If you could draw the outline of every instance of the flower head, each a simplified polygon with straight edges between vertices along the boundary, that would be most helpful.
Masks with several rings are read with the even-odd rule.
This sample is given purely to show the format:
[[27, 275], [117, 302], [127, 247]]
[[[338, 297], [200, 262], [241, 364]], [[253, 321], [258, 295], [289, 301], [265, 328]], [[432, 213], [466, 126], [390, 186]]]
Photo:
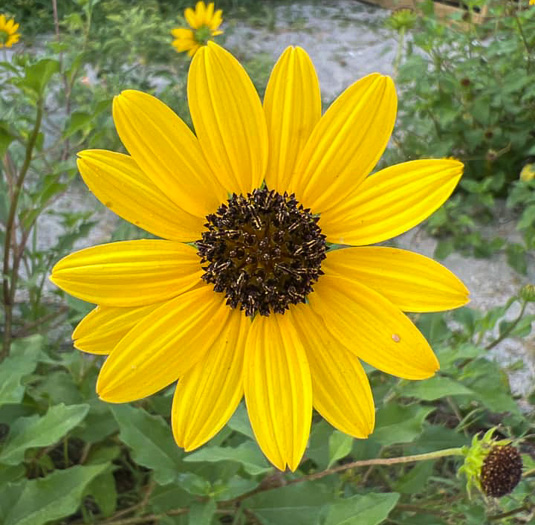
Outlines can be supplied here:
[[209, 3], [207, 7], [203, 1], [198, 1], [194, 10], [188, 7], [184, 12], [184, 16], [191, 29], [183, 28], [175, 28], [171, 32], [175, 39], [172, 43], [178, 53], [187, 51], [189, 56], [193, 56], [201, 46], [205, 46], [210, 39], [223, 33], [219, 28], [222, 22], [222, 10], [218, 10], [214, 12], [214, 3]]
[[73, 335], [77, 349], [108, 356], [99, 376], [97, 390], [102, 400], [120, 403], [146, 397], [178, 380], [172, 408], [172, 429], [178, 445], [190, 451], [204, 444], [225, 425], [244, 395], [252, 427], [261, 448], [275, 467], [296, 469], [304, 453], [310, 430], [313, 407], [336, 428], [360, 439], [374, 431], [374, 406], [370, 386], [360, 360], [395, 376], [418, 380], [432, 376], [440, 366], [429, 345], [404, 312], [428, 312], [458, 307], [467, 303], [468, 290], [451, 272], [431, 259], [401, 249], [371, 246], [408, 230], [433, 213], [449, 196], [462, 176], [463, 164], [453, 159], [418, 160], [389, 167], [369, 176], [387, 145], [396, 117], [396, 95], [392, 79], [372, 73], [347, 88], [322, 117], [319, 84], [313, 64], [303, 49], [288, 47], [273, 69], [262, 105], [251, 81], [235, 57], [211, 41], [194, 55], [188, 75], [188, 100], [196, 134], [166, 105], [148, 94], [127, 90], [114, 99], [113, 114], [119, 136], [130, 155], [98, 150], [82, 151], [77, 165], [92, 193], [121, 217], [162, 238], [120, 242], [88, 248], [65, 257], [53, 269], [51, 280], [70, 294], [98, 305], [78, 326]]
[[521, 479], [523, 465], [520, 453], [511, 443], [511, 439], [497, 440], [493, 437], [497, 428], [492, 428], [481, 438], [477, 435], [473, 438], [471, 446], [464, 449], [465, 461], [459, 472], [464, 473], [467, 479], [467, 489], [470, 493], [471, 486], [475, 486], [488, 496], [493, 497], [501, 497], [512, 492]]
[[0, 14], [0, 48], [7, 47], [12, 47], [12, 45], [18, 42], [20, 38], [20, 34], [17, 31], [19, 27], [19, 24], [15, 24], [15, 22], [12, 18], [8, 20], [4, 14]]

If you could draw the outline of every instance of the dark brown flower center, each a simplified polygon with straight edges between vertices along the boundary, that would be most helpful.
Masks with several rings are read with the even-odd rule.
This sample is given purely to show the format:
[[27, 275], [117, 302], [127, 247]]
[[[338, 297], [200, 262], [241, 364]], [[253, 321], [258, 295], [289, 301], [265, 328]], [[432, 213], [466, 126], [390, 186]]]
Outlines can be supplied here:
[[197, 244], [198, 252], [205, 272], [202, 278], [208, 283], [214, 284], [214, 291], [225, 293], [228, 305], [245, 311], [246, 315], [253, 316], [257, 313], [266, 316], [273, 312], [284, 313], [291, 304], [303, 303], [321, 274], [321, 266], [327, 247], [316, 216], [299, 204], [294, 195], [281, 194], [263, 187], [246, 196], [234, 195], [213, 214], [207, 216], [206, 230]]
[[485, 459], [481, 472], [480, 480], [482, 488], [486, 495], [493, 497], [501, 497], [512, 492], [521, 480], [522, 470], [522, 460], [519, 451], [514, 447], [510, 445], [504, 446], [494, 446]]

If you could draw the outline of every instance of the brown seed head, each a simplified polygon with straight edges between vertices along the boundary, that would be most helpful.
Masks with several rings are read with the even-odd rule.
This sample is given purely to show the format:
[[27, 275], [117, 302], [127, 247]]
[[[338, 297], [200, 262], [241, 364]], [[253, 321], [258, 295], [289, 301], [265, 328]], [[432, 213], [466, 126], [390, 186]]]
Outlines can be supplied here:
[[519, 451], [514, 447], [510, 445], [493, 447], [484, 461], [481, 471], [480, 479], [481, 487], [486, 495], [497, 498], [511, 493], [521, 480], [522, 468], [522, 460]]

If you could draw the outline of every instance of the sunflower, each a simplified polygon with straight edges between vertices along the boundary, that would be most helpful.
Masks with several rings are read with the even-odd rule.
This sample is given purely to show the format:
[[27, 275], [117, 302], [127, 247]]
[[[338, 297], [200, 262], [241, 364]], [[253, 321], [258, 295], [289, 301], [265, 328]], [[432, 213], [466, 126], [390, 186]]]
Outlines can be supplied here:
[[172, 428], [176, 442], [188, 452], [206, 443], [226, 424], [244, 395], [255, 437], [266, 456], [278, 469], [296, 469], [304, 453], [310, 430], [313, 407], [336, 428], [356, 438], [366, 438], [374, 428], [374, 405], [370, 386], [360, 361], [406, 380], [431, 377], [440, 366], [427, 341], [403, 312], [443, 311], [467, 303], [468, 290], [450, 271], [427, 257], [396, 248], [368, 246], [407, 231], [434, 212], [453, 191], [462, 174], [463, 164], [452, 159], [418, 160], [395, 165], [368, 176], [385, 149], [396, 117], [396, 95], [392, 79], [372, 73], [348, 87], [322, 116], [318, 78], [307, 52], [290, 46], [272, 69], [263, 107], [250, 79], [235, 57], [212, 41], [193, 57], [188, 78], [188, 99], [196, 136], [170, 108], [149, 94], [129, 90], [114, 98], [113, 115], [118, 133], [130, 155], [100, 150], [82, 151], [78, 161], [80, 173], [97, 198], [121, 217], [163, 239], [124, 241], [87, 248], [63, 258], [53, 269], [51, 281], [71, 295], [98, 305], [74, 330], [74, 345], [82, 351], [109, 355], [100, 372], [96, 390], [102, 400], [121, 404], [148, 396], [178, 380], [172, 407]]
[[0, 14], [0, 48], [7, 47], [12, 47], [12, 45], [18, 42], [20, 38], [20, 34], [17, 33], [17, 29], [19, 28], [19, 24], [15, 24], [15, 21], [12, 19], [7, 20], [6, 16], [4, 14]]
[[222, 10], [218, 10], [214, 12], [214, 3], [209, 3], [207, 7], [203, 1], [198, 1], [194, 10], [188, 7], [184, 12], [184, 16], [189, 25], [193, 29], [181, 28], [175, 28], [170, 32], [176, 39], [171, 43], [178, 53], [187, 51], [189, 56], [193, 56], [200, 47], [206, 45], [209, 40], [223, 33], [219, 28], [222, 22]]

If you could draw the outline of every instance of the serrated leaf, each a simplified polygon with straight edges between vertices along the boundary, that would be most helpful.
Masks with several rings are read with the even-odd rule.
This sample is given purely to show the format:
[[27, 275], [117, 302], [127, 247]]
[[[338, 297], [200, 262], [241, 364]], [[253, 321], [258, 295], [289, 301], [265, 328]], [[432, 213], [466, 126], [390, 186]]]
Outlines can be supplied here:
[[57, 471], [44, 478], [33, 480], [26, 480], [21, 483], [17, 484], [18, 494], [6, 515], [3, 525], [39, 525], [71, 515], [78, 509], [83, 495], [88, 484], [97, 476], [109, 468], [109, 464], [92, 466], [76, 466], [65, 470]]
[[377, 525], [383, 522], [394, 507], [395, 507], [400, 495], [397, 493], [372, 493], [364, 495], [358, 495], [330, 505], [324, 525]]
[[273, 469], [265, 459], [257, 445], [250, 440], [234, 448], [230, 447], [205, 447], [184, 457], [184, 462], [207, 462], [211, 463], [223, 461], [231, 461], [240, 463], [248, 474], [253, 476], [260, 475]]
[[353, 444], [353, 438], [350, 436], [336, 430], [329, 436], [329, 462], [328, 467], [330, 467], [337, 461], [347, 456], [351, 451]]
[[0, 454], [0, 462], [9, 465], [16, 465], [24, 460], [25, 451], [30, 448], [48, 446], [54, 444], [73, 428], [82, 421], [89, 409], [89, 405], [85, 404], [68, 406], [62, 404], [51, 407], [45, 415], [41, 417], [37, 415], [19, 419], [12, 426], [7, 440]]
[[176, 444], [173, 438], [170, 426], [160, 416], [153, 416], [141, 409], [126, 405], [112, 405], [110, 408], [119, 426], [121, 440], [131, 448], [133, 457], [137, 463], [153, 470], [155, 479], [159, 484], [164, 485], [175, 481], [178, 475], [183, 469], [183, 464], [181, 460], [183, 453]]
[[12, 345], [10, 354], [0, 365], [0, 405], [20, 403], [24, 395], [25, 387], [21, 382], [24, 377], [32, 373], [36, 368], [40, 351], [43, 343], [43, 337], [38, 334], [33, 336], [15, 341]]

